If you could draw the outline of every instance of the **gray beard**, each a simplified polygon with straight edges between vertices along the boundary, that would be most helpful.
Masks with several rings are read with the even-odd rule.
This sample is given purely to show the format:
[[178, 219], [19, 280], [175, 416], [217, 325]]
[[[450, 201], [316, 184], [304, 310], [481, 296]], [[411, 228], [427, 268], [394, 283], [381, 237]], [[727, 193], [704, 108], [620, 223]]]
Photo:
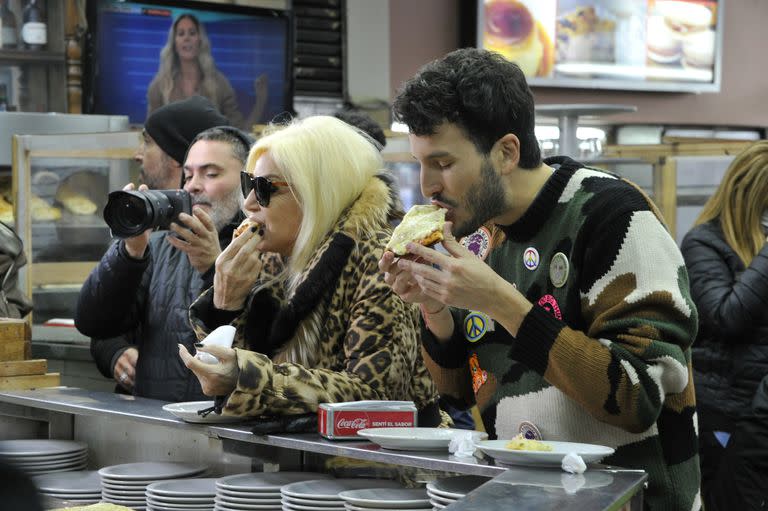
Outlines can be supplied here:
[[211, 210], [210, 215], [216, 228], [217, 232], [221, 232], [224, 227], [229, 224], [235, 216], [242, 208], [244, 200], [239, 185], [228, 195], [218, 200], [213, 201], [209, 199], [207, 195], [201, 193], [193, 198], [193, 204], [203, 203], [207, 203], [211, 204]]

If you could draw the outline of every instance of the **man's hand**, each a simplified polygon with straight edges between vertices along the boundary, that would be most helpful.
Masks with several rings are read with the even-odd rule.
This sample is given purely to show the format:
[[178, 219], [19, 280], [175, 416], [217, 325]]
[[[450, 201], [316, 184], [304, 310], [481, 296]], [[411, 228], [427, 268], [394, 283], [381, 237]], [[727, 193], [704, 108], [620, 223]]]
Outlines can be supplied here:
[[393, 290], [397, 294], [406, 302], [420, 304], [426, 312], [435, 312], [440, 310], [445, 306], [441, 302], [425, 294], [417, 282], [412, 273], [407, 271], [399, 266], [399, 261], [405, 259], [412, 260], [417, 263], [420, 261], [412, 255], [408, 255], [398, 258], [392, 251], [386, 251], [379, 261], [379, 268], [384, 274], [384, 280]]
[[118, 357], [113, 370], [113, 377], [119, 384], [127, 390], [132, 390], [135, 384], [135, 370], [139, 354], [136, 348], [130, 347], [123, 351], [123, 353]]
[[[141, 234], [132, 238], [128, 238], [124, 240], [126, 250], [129, 256], [135, 259], [142, 259], [149, 243], [150, 235], [153, 229], [148, 229]], [[129, 183], [122, 189], [125, 191], [131, 191], [135, 189], [133, 183]], [[142, 184], [138, 189], [140, 191], [145, 191], [149, 189], [146, 185]]]
[[179, 344], [179, 354], [186, 367], [190, 369], [197, 377], [200, 382], [203, 393], [208, 396], [221, 396], [230, 394], [236, 387], [239, 374], [239, 369], [236, 362], [236, 353], [234, 349], [214, 345], [198, 347], [198, 351], [206, 352], [214, 356], [220, 361], [216, 364], [207, 364], [193, 357], [183, 344]]
[[262, 264], [260, 257], [260, 253], [256, 248], [261, 239], [251, 228], [234, 239], [216, 260], [216, 267], [214, 279], [214, 295], [213, 299], [214, 305], [217, 309], [234, 311], [243, 309], [248, 295], [253, 287], [261, 270]]
[[[401, 258], [397, 261], [397, 268], [401, 271], [394, 280], [409, 284], [401, 286], [407, 296], [424, 297], [440, 303], [463, 309], [480, 311], [501, 322], [511, 335], [516, 335], [522, 320], [532, 306], [530, 302], [491, 268], [460, 244], [452, 235], [450, 222], [446, 222], [442, 244], [448, 255], [415, 243], [409, 243], [406, 248], [417, 260]], [[423, 300], [424, 307], [433, 307]]]
[[176, 223], [171, 224], [170, 228], [177, 236], [170, 235], [166, 238], [171, 245], [187, 254], [190, 263], [197, 272], [202, 274], [209, 270], [216, 260], [221, 251], [218, 234], [213, 221], [206, 211], [199, 207], [193, 209], [193, 217], [183, 212], [178, 216], [184, 227]]

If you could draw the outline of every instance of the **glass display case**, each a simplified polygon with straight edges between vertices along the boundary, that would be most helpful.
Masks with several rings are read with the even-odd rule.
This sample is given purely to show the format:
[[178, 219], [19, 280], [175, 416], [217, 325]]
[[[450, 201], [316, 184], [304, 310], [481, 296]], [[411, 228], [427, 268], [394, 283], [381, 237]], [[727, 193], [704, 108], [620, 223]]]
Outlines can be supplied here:
[[23, 243], [28, 263], [20, 272], [19, 286], [34, 300], [33, 324], [43, 323], [52, 318], [73, 318], [78, 291], [86, 277], [107, 249], [111, 236], [102, 214], [109, 192], [123, 187], [127, 182], [136, 181], [139, 166], [132, 159], [139, 145], [139, 131], [106, 133], [55, 135], [17, 135], [13, 136], [11, 180], [0, 178], [0, 219], [12, 220]]

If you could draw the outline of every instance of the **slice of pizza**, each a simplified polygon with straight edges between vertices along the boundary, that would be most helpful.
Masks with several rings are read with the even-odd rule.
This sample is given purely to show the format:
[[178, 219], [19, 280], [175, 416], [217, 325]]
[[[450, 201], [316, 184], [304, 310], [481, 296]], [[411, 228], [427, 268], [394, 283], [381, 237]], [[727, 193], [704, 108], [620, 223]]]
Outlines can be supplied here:
[[248, 229], [255, 228], [258, 236], [260, 237], [263, 236], [263, 230], [262, 226], [258, 223], [246, 218], [241, 223], [233, 232], [233, 240], [241, 235], [247, 231]]
[[411, 241], [425, 246], [429, 246], [443, 240], [443, 228], [447, 210], [433, 205], [415, 205], [410, 209], [401, 222], [395, 229], [386, 249], [401, 257], [407, 253], [406, 245]]

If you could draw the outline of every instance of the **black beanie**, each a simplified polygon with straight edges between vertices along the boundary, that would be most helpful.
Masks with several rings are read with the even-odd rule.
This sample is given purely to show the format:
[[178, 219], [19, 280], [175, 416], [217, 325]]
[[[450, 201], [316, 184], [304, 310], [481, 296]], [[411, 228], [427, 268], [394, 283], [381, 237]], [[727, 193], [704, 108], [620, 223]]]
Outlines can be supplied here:
[[186, 152], [193, 139], [200, 133], [210, 128], [229, 124], [227, 118], [220, 114], [210, 101], [201, 96], [192, 96], [192, 97], [164, 105], [150, 114], [145, 123], [145, 130], [162, 150], [177, 162], [183, 165]]

